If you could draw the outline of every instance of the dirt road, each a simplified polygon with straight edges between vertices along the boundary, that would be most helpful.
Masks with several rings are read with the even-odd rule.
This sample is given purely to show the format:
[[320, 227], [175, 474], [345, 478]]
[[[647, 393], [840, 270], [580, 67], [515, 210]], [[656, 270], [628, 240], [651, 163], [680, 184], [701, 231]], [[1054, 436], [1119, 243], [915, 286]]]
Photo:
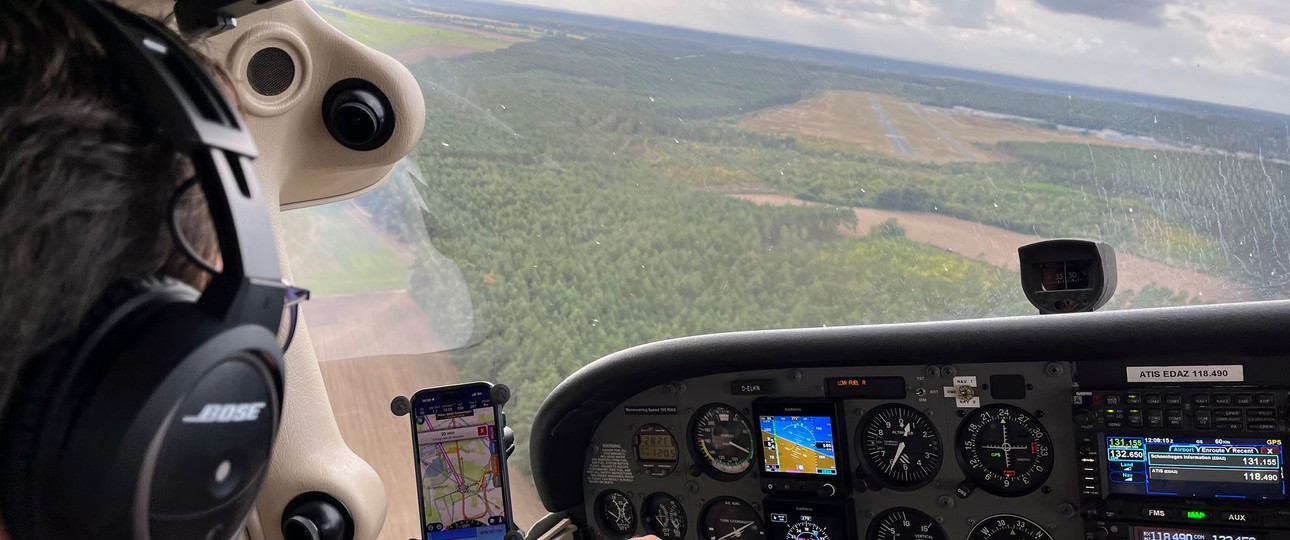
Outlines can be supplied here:
[[315, 297], [302, 305], [301, 309], [308, 321], [310, 333], [317, 356], [324, 364], [332, 359], [440, 351], [446, 348], [436, 332], [429, 316], [405, 290], [388, 291]]
[[[872, 227], [889, 219], [896, 219], [905, 230], [907, 239], [943, 248], [968, 257], [978, 258], [997, 266], [1013, 269], [1018, 269], [1017, 248], [1044, 238], [939, 214], [859, 208], [853, 208], [861, 225], [856, 229], [844, 231], [847, 235], [859, 237], [869, 235]], [[1117, 253], [1118, 291], [1137, 290], [1152, 284], [1187, 293], [1204, 301], [1226, 302], [1248, 300], [1242, 288], [1231, 282], [1208, 274], [1175, 267], [1123, 253]], [[788, 196], [773, 194], [733, 194], [738, 198], [759, 204], [780, 206], [787, 205], [797, 206], [815, 204]]]

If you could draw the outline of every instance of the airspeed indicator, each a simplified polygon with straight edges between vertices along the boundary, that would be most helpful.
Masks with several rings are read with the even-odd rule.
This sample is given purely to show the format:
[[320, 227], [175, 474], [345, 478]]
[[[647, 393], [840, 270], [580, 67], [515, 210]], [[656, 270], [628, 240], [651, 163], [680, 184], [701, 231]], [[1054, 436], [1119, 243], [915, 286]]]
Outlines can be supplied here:
[[746, 418], [731, 406], [714, 403], [703, 407], [696, 412], [691, 421], [690, 432], [691, 445], [698, 461], [706, 466], [709, 475], [720, 480], [732, 480], [743, 476], [750, 468], [756, 446], [751, 428]]

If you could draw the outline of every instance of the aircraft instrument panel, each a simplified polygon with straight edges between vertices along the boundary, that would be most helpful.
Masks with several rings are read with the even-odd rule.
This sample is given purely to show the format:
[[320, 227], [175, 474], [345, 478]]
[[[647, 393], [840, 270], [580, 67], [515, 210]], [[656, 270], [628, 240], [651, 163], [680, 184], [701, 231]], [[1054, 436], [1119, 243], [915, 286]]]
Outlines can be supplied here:
[[1239, 361], [1216, 361], [1206, 365], [1157, 366], [1126, 361], [1082, 364], [1078, 362], [1015, 362], [769, 369], [683, 378], [631, 395], [612, 407], [595, 428], [583, 463], [584, 508], [595, 539], [618, 540], [651, 533], [665, 540], [1106, 540], [1257, 540], [1281, 538], [1290, 527], [1284, 460], [1289, 389], [1250, 378], [1250, 366]]

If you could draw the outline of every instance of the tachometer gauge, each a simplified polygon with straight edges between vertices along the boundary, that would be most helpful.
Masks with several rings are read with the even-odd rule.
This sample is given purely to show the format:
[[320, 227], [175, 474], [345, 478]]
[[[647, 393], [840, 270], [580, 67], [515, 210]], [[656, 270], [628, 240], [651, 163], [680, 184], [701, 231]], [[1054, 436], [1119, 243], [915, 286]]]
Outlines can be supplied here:
[[965, 418], [957, 433], [958, 460], [969, 480], [989, 492], [1003, 496], [1019, 496], [1036, 490], [1046, 481], [1053, 467], [1054, 456], [1049, 435], [1038, 419], [1022, 409], [1007, 405], [994, 405], [976, 410]]
[[756, 447], [751, 428], [745, 417], [732, 407], [724, 404], [709, 404], [698, 410], [692, 418], [690, 428], [690, 439], [697, 459], [706, 466], [710, 475], [721, 480], [732, 480], [745, 474], [750, 468]]
[[968, 540], [1052, 540], [1051, 536], [1042, 527], [1030, 520], [1019, 516], [1007, 514], [1000, 514], [983, 519], [975, 526], [968, 536]]
[[620, 491], [611, 489], [601, 493], [597, 499], [595, 512], [600, 525], [604, 528], [608, 536], [615, 538], [625, 538], [635, 533], [637, 517], [635, 509], [627, 495]]
[[642, 514], [646, 530], [664, 540], [681, 540], [684, 536], [687, 529], [686, 516], [679, 501], [672, 496], [662, 493], [655, 493], [646, 498], [642, 510]]
[[829, 537], [825, 529], [810, 521], [802, 521], [791, 526], [788, 530], [787, 536], [785, 540], [829, 540]]
[[874, 408], [862, 419], [857, 436], [860, 452], [871, 470], [882, 478], [885, 485], [895, 489], [912, 489], [926, 485], [939, 471], [942, 460], [942, 447], [939, 435], [929, 418], [913, 407], [899, 404], [889, 404]]
[[867, 535], [867, 540], [947, 540], [947, 536], [943, 529], [931, 516], [911, 508], [897, 507], [884, 511], [873, 518]]
[[699, 540], [764, 540], [766, 536], [760, 512], [741, 500], [733, 497], [719, 497], [710, 501], [702, 510], [700, 514], [701, 529], [699, 531]]

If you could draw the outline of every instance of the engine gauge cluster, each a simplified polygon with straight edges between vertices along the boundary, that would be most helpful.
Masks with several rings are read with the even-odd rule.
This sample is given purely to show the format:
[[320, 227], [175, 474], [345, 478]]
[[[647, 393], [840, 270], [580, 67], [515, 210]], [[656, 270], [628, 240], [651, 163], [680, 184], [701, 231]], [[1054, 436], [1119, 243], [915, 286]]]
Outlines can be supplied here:
[[655, 493], [645, 499], [643, 511], [643, 520], [646, 531], [664, 540], [681, 540], [685, 535], [687, 528], [687, 516], [680, 502], [673, 496], [662, 493]]

